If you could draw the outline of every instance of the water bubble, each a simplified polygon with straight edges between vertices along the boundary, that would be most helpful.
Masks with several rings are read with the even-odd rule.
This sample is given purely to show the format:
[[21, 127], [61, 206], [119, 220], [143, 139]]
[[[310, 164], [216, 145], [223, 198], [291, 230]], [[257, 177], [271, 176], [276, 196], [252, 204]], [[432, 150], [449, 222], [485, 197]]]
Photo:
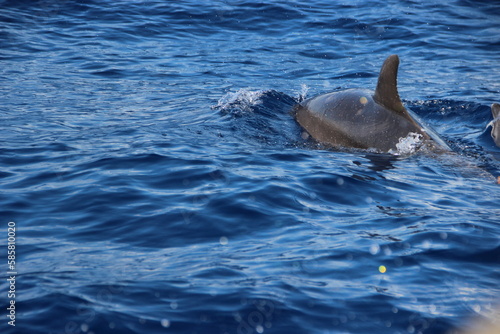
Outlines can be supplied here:
[[81, 327], [82, 332], [86, 332], [90, 329], [89, 328], [88, 324], [83, 323], [80, 327]]
[[178, 308], [178, 303], [174, 301], [175, 302], [171, 302], [170, 305], [170, 307], [174, 310]]
[[338, 185], [341, 186], [344, 184], [344, 179], [342, 177], [338, 177], [337, 180], [336, 179]]
[[219, 241], [221, 245], [227, 245], [228, 243], [228, 238], [224, 236], [222, 236]]
[[169, 326], [170, 328], [170, 321], [166, 319], [162, 319], [161, 322], [162, 327], [168, 328]]
[[388, 247], [384, 247], [384, 250], [383, 251], [386, 256], [388, 256], [392, 255], [392, 250]]
[[374, 255], [378, 254], [380, 250], [380, 246], [377, 244], [375, 244], [370, 247], [370, 252], [373, 256]]
[[256, 329], [257, 333], [263, 333], [264, 331], [264, 330], [263, 326], [259, 325], [257, 327], [256, 325], [255, 331]]

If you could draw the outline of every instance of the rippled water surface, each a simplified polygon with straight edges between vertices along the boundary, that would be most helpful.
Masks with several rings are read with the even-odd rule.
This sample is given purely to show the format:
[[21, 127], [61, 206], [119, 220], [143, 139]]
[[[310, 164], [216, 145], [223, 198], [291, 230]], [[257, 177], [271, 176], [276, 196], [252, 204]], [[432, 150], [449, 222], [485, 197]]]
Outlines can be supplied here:
[[[500, 4], [488, 1], [269, 1], [12, 1], [0, 0], [0, 243], [2, 257], [0, 269], [1, 333], [402, 333], [453, 333], [469, 325], [468, 319], [491, 317], [500, 297], [500, 189], [494, 178], [500, 174], [500, 151], [490, 137], [491, 103], [500, 101]], [[327, 149], [305, 138], [289, 112], [300, 99], [344, 88], [374, 88], [382, 61], [393, 53], [400, 55], [399, 90], [405, 104], [441, 136], [453, 152], [442, 154], [420, 151], [410, 156]], [[16, 297], [8, 297], [7, 239], [9, 221], [16, 224]], [[8, 324], [9, 300], [15, 300], [15, 327]]]

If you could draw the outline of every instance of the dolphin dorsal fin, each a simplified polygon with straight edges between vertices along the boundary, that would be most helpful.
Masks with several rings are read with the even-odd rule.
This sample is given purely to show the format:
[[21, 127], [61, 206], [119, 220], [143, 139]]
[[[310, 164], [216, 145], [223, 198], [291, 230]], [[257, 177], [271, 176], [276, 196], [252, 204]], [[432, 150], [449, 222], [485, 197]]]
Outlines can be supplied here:
[[396, 55], [391, 55], [386, 59], [381, 68], [374, 96], [375, 101], [389, 109], [393, 110], [407, 117], [408, 114], [400, 99], [397, 88], [397, 77], [399, 62], [399, 57]]
[[493, 103], [491, 107], [492, 114], [494, 119], [496, 119], [500, 117], [500, 104], [497, 103]]

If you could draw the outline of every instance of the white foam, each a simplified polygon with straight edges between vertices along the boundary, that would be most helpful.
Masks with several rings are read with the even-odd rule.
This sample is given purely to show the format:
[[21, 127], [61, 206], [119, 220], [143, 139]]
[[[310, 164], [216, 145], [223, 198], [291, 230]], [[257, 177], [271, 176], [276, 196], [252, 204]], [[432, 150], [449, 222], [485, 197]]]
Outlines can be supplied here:
[[422, 145], [423, 141], [423, 136], [420, 134], [411, 132], [405, 137], [399, 138], [399, 142], [396, 145], [397, 151], [395, 152], [391, 150], [388, 152], [390, 153], [398, 155], [406, 155], [415, 153], [418, 148]]
[[305, 84], [301, 84], [301, 89], [298, 96], [298, 101], [302, 101], [306, 99], [307, 94], [309, 90], [309, 87]]
[[254, 106], [262, 103], [261, 97], [268, 91], [260, 90], [255, 91], [247, 89], [240, 89], [235, 92], [229, 92], [220, 99], [215, 107], [223, 111], [229, 110], [233, 108], [237, 108], [243, 111], [247, 111], [248, 112], [252, 110], [252, 106]]

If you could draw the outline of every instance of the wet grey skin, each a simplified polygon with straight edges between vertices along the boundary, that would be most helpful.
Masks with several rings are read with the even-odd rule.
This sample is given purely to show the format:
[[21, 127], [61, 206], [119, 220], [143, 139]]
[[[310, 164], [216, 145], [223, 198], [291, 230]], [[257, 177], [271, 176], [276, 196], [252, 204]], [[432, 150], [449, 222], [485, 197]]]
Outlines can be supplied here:
[[316, 140], [322, 143], [336, 147], [367, 149], [374, 149], [380, 152], [388, 152], [392, 150], [397, 150], [396, 144], [411, 133], [421, 134], [423, 140], [431, 140], [430, 136], [411, 116], [401, 102], [397, 88], [397, 75], [399, 64], [399, 56], [391, 55], [385, 61], [381, 69], [375, 91], [364, 89], [352, 89], [324, 94], [306, 100], [295, 107], [295, 117], [299, 124]]
[[499, 148], [500, 146], [500, 104], [496, 103], [495, 103], [491, 105], [491, 110], [493, 117], [493, 121], [490, 123], [492, 127], [491, 134], [492, 137], [495, 143]]

